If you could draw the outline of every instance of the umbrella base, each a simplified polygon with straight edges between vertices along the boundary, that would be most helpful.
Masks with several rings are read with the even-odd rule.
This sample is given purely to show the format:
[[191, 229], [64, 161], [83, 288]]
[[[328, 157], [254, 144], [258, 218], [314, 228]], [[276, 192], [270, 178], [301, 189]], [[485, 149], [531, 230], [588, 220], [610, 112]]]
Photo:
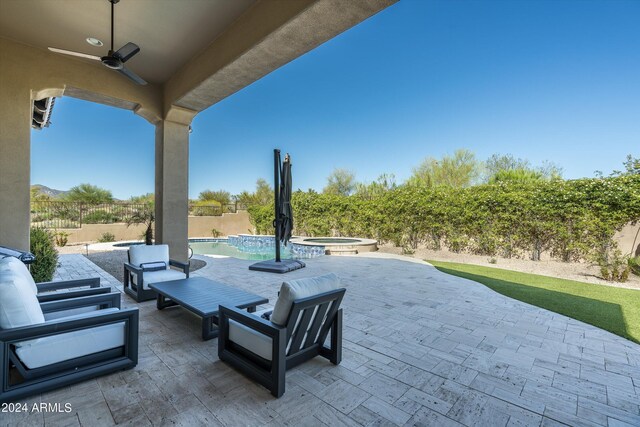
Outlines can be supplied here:
[[274, 261], [276, 260], [268, 260], [255, 263], [249, 266], [249, 270], [268, 272], [283, 274], [292, 271], [303, 268], [306, 266], [304, 262], [298, 260], [290, 259], [286, 259], [279, 262]]

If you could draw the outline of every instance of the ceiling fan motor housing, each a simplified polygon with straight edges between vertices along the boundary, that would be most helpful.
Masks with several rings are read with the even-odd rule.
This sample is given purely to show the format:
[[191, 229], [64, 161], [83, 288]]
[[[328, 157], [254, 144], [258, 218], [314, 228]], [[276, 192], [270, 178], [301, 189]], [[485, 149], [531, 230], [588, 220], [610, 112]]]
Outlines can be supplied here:
[[121, 60], [113, 56], [109, 55], [110, 56], [105, 56], [101, 58], [101, 62], [110, 69], [119, 70], [123, 68], [123, 64]]

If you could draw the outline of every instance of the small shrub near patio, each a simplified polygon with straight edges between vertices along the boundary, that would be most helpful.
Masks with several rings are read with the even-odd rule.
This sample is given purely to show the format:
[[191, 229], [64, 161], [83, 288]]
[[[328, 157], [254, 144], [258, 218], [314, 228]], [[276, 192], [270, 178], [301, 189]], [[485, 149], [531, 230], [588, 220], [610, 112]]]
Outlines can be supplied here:
[[104, 232], [106, 233], [102, 233], [102, 234], [98, 240], [98, 242], [102, 243], [113, 242], [115, 241], [115, 235], [109, 232]]
[[629, 262], [629, 256], [624, 256], [620, 250], [615, 250], [610, 254], [606, 254], [606, 256], [598, 258], [597, 263], [600, 268], [600, 272], [603, 279], [610, 281], [623, 282], [627, 281], [631, 270], [631, 266]]
[[35, 255], [36, 259], [34, 263], [30, 265], [30, 272], [35, 282], [42, 282], [51, 281], [57, 267], [58, 259], [58, 253], [54, 245], [54, 235], [48, 230], [41, 228], [31, 228], [30, 235], [30, 251]]
[[68, 242], [68, 238], [70, 234], [66, 232], [57, 232], [53, 235], [55, 236], [55, 241], [57, 246], [62, 247], [66, 246]]
[[628, 264], [630, 269], [633, 274], [640, 276], [640, 256], [638, 256], [634, 258], [629, 258]]

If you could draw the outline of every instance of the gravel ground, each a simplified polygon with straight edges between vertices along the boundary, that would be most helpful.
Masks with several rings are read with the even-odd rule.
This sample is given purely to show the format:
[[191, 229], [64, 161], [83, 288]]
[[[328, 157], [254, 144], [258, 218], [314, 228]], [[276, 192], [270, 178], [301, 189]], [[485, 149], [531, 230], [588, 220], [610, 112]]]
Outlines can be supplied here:
[[[624, 283], [610, 282], [599, 278], [599, 267], [584, 263], [567, 263], [551, 260], [534, 261], [523, 259], [511, 259], [494, 257], [497, 262], [494, 264], [489, 262], [491, 257], [478, 255], [453, 253], [445, 250], [437, 251], [422, 248], [418, 248], [411, 256], [419, 259], [443, 261], [479, 265], [523, 272], [603, 285], [640, 290], [640, 277], [631, 275], [628, 281]], [[402, 249], [389, 244], [379, 245], [379, 251], [389, 253], [402, 254]]]
[[[84, 255], [91, 261], [123, 283], [124, 278], [123, 265], [127, 260], [127, 251], [115, 250], [114, 251], [89, 253], [89, 255]], [[206, 265], [204, 261], [192, 258], [190, 266], [190, 271], [198, 270]]]

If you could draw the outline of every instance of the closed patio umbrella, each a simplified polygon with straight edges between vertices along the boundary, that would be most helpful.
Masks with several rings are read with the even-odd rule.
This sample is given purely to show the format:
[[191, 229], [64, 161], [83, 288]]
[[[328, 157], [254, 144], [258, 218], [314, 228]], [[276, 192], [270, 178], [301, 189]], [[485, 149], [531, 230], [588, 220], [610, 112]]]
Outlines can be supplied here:
[[290, 157], [287, 153], [283, 162], [280, 177], [281, 175], [279, 204], [280, 226], [279, 234], [280, 240], [286, 246], [292, 235], [293, 223], [293, 212], [291, 204], [292, 186], [292, 181]]
[[292, 186], [292, 180], [290, 156], [286, 154], [284, 162], [281, 162], [280, 154], [280, 150], [274, 149], [274, 211], [275, 217], [274, 221], [275, 235], [275, 260], [262, 261], [249, 266], [250, 270], [280, 273], [284, 273], [305, 267], [305, 263], [299, 260], [293, 259], [281, 259], [280, 243], [282, 242], [286, 245], [289, 241], [291, 237], [293, 228], [293, 212], [291, 204]]

